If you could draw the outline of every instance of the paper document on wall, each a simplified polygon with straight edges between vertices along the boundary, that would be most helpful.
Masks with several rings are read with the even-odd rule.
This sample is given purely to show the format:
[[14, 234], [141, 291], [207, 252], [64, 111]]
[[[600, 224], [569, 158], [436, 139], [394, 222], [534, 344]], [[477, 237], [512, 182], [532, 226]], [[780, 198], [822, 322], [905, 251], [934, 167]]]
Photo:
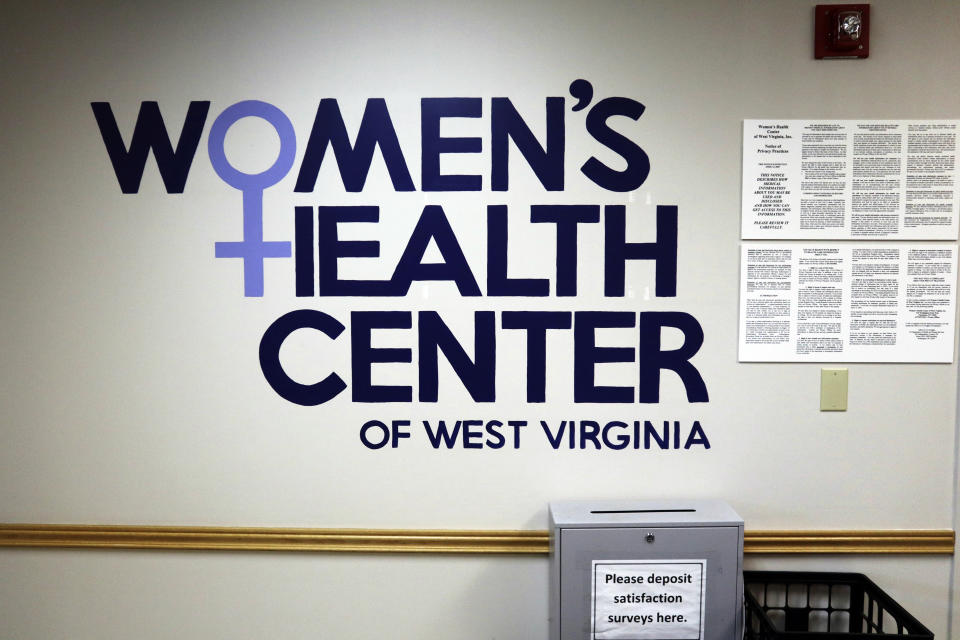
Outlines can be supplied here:
[[953, 361], [957, 266], [957, 245], [922, 243], [749, 243], [741, 246], [741, 271], [739, 337], [739, 361], [804, 362], [899, 362], [948, 363]]
[[705, 635], [704, 608], [706, 560], [636, 560], [593, 561], [592, 608], [591, 640], [702, 640]]
[[745, 120], [743, 128], [742, 239], [837, 239], [956, 240], [958, 232], [958, 176], [957, 161], [959, 120]]

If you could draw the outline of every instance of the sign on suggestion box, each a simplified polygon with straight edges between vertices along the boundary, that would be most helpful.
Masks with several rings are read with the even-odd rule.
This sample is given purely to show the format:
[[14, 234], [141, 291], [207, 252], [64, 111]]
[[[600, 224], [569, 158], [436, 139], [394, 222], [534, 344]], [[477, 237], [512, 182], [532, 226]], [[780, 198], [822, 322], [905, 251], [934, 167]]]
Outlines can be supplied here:
[[742, 636], [743, 576], [743, 521], [728, 504], [714, 500], [647, 500], [643, 501], [592, 502], [584, 501], [551, 503], [551, 640], [732, 640]]

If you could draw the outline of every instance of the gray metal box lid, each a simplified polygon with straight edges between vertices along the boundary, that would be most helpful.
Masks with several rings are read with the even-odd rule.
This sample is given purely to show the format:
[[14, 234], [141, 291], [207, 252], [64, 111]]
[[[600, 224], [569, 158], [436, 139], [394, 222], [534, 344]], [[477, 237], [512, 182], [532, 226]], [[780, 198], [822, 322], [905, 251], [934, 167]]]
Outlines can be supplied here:
[[671, 526], [743, 526], [743, 520], [729, 505], [720, 500], [700, 499], [662, 499], [658, 500], [608, 500], [555, 502], [548, 505], [552, 527], [569, 528]]

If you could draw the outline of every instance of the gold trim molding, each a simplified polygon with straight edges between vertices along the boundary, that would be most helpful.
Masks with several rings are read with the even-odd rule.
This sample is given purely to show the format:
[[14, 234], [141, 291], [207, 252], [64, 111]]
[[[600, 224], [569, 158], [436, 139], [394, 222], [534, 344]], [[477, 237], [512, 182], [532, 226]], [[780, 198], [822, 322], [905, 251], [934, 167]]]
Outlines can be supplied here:
[[956, 534], [951, 530], [882, 530], [802, 531], [745, 531], [744, 553], [761, 554], [765, 553], [780, 554], [933, 554], [954, 555]]
[[535, 554], [548, 552], [549, 538], [547, 531], [495, 531], [262, 528], [218, 527], [196, 527], [8, 524], [0, 526], [0, 546], [29, 547], [79, 547], [147, 549], [278, 551], [355, 552], [388, 553], [490, 553]]
[[[85, 548], [270, 551], [467, 554], [549, 554], [549, 532], [541, 530], [513, 531], [489, 530], [416, 530], [272, 528], [27, 524], [0, 524], [0, 547]], [[855, 530], [833, 531], [798, 530], [794, 531], [745, 531], [744, 552], [750, 554], [940, 554], [953, 555], [955, 547], [955, 533], [951, 530]]]

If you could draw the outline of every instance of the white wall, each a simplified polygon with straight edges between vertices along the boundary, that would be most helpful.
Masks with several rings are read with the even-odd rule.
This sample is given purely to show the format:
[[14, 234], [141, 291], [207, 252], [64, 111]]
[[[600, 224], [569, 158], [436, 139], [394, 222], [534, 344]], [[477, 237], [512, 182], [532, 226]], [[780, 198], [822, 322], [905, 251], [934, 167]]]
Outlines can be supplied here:
[[[2, 278], [0, 521], [441, 528], [544, 528], [548, 500], [585, 497], [708, 496], [730, 500], [751, 529], [950, 528], [955, 525], [956, 365], [850, 365], [850, 411], [838, 415], [818, 412], [819, 365], [738, 364], [736, 354], [741, 120], [745, 118], [957, 118], [959, 7], [951, 2], [873, 2], [871, 58], [858, 62], [812, 60], [812, 2], [437, 3], [325, 6], [317, 3], [33, 4], [11, 10], [0, 31], [4, 75], [0, 138], [0, 271]], [[211, 100], [207, 129], [222, 110], [241, 99], [261, 99], [280, 107], [295, 125], [300, 159], [319, 98], [339, 97], [349, 127], [357, 127], [366, 97], [386, 97], [417, 185], [420, 97], [482, 97], [485, 119], [452, 123], [448, 135], [484, 135], [485, 153], [457, 167], [485, 174], [481, 194], [396, 194], [376, 161], [363, 194], [344, 194], [335, 170], [326, 162], [315, 194], [293, 194], [296, 168], [266, 197], [267, 239], [290, 239], [294, 205], [373, 204], [381, 206], [381, 224], [363, 232], [383, 242], [382, 261], [368, 268], [372, 276], [387, 276], [424, 203], [442, 203], [483, 288], [483, 206], [504, 203], [511, 207], [511, 276], [548, 276], [554, 260], [552, 231], [527, 224], [529, 204], [622, 203], [645, 214], [632, 231], [652, 235], [653, 204], [677, 204], [680, 212], [678, 291], [676, 299], [645, 299], [653, 270], [640, 266], [627, 271], [634, 298], [607, 299], [597, 290], [600, 229], [582, 237], [580, 295], [564, 299], [461, 299], [448, 284], [417, 285], [402, 299], [296, 299], [289, 262], [268, 265], [266, 297], [243, 299], [236, 261], [213, 259], [213, 242], [240, 238], [240, 194], [219, 181], [206, 156], [205, 132], [183, 196], [166, 195], [151, 160], [138, 195], [121, 195], [88, 103], [109, 100], [127, 137], [141, 100], [158, 100], [175, 132], [190, 100]], [[3, 551], [1, 635], [13, 637], [118, 637], [134, 628], [161, 636], [304, 637], [317, 634], [434, 636], [452, 625], [458, 637], [545, 637], [545, 559]], [[497, 403], [475, 405], [446, 371], [437, 405], [364, 405], [342, 396], [320, 407], [292, 406], [267, 387], [257, 364], [257, 346], [265, 328], [281, 314], [299, 307], [322, 308], [345, 322], [351, 309], [438, 309], [458, 331], [468, 330], [471, 309], [682, 310], [699, 319], [707, 340], [695, 360], [711, 393], [709, 404], [688, 405], [676, 380], [666, 378], [658, 405], [575, 405], [569, 398], [569, 337], [552, 338], [547, 404], [529, 406], [522, 397], [523, 340], [500, 333]], [[622, 126], [651, 156], [652, 174], [640, 190], [626, 197], [593, 187], [575, 170], [595, 149], [582, 129], [583, 115], [567, 111], [567, 189], [550, 195], [517, 163], [506, 195], [489, 191], [489, 98], [510, 96], [539, 136], [545, 96], [563, 96], [576, 78], [589, 79], [599, 98], [626, 95], [648, 107], [640, 121]], [[397, 450], [367, 451], [356, 436], [366, 419], [479, 418], [700, 420], [712, 443], [710, 451], [555, 451], [532, 432], [519, 450], [434, 452], [419, 433]], [[906, 558], [752, 559], [764, 565], [857, 567], [874, 576], [939, 635], [947, 633], [950, 559]], [[288, 362], [306, 377], [348, 368], [345, 338], [328, 353], [328, 342], [304, 340]], [[243, 162], [262, 162], [276, 143], [253, 127], [227, 146]], [[415, 366], [392, 365], [377, 374], [397, 385], [415, 379]], [[632, 366], [606, 368], [607, 380], [630, 378]], [[611, 331], [610, 344], [632, 344], [635, 333]], [[395, 338], [397, 346], [416, 345], [409, 331]]]

